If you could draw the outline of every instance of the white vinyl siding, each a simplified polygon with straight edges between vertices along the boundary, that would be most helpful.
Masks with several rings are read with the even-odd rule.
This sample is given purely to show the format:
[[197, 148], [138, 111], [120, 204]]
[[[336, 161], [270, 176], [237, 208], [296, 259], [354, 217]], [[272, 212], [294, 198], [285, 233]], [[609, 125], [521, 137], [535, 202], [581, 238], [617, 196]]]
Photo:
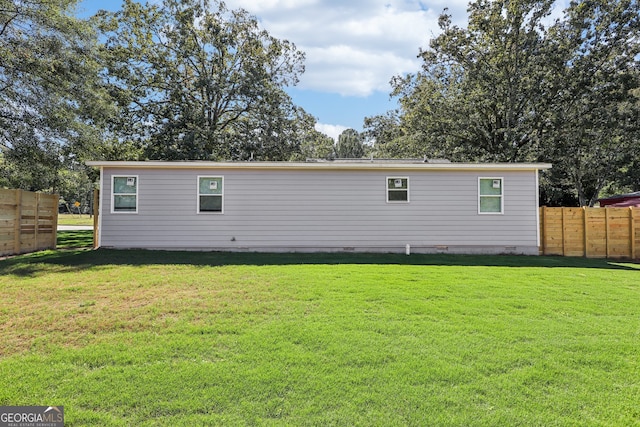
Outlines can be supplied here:
[[138, 175], [119, 176], [113, 176], [113, 190], [111, 207], [112, 205], [112, 213], [138, 213]]
[[387, 177], [386, 180], [387, 185], [386, 189], [387, 199], [386, 199], [388, 203], [409, 203], [409, 177]]
[[223, 177], [219, 176], [198, 176], [198, 213], [223, 213], [224, 198], [223, 183]]
[[478, 214], [503, 214], [504, 210], [504, 198], [503, 194], [504, 179], [501, 177], [480, 177], [478, 180]]
[[[409, 171], [363, 170], [292, 170], [236, 169], [220, 167], [190, 169], [105, 167], [102, 194], [101, 243], [103, 247], [130, 248], [256, 251], [404, 251], [406, 244], [410, 244], [412, 253], [447, 246], [449, 251], [472, 251], [476, 248], [496, 248], [495, 252], [505, 251], [505, 247], [526, 247], [529, 253], [537, 253], [538, 236], [536, 171], [499, 171], [507, 185], [502, 188], [503, 215], [478, 215], [478, 179], [490, 175], [482, 171]], [[138, 215], [111, 214], [113, 176], [132, 176], [127, 173], [138, 174]], [[218, 213], [214, 222], [210, 214], [199, 214], [199, 177], [209, 178], [222, 177], [223, 216]], [[388, 178], [406, 177], [410, 203], [388, 203], [382, 192], [388, 193]]]

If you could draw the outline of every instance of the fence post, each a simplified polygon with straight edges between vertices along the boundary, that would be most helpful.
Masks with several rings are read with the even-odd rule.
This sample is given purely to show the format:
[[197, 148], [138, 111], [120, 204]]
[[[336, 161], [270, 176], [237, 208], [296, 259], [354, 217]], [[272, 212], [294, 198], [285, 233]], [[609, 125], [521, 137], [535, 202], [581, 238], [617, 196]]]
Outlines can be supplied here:
[[610, 234], [609, 219], [609, 208], [605, 206], [605, 240], [606, 254], [606, 258], [610, 258], [610, 251], [609, 246], [610, 248], [609, 241]]
[[540, 231], [540, 247], [539, 251], [541, 255], [545, 255], [545, 230], [546, 226], [545, 223], [545, 211], [546, 207], [544, 205], [543, 207], [539, 207], [539, 215], [540, 225], [539, 223]]
[[57, 249], [57, 233], [58, 219], [59, 221], [58, 215], [58, 211], [59, 195], [55, 194], [54, 193], [52, 201], [53, 207], [53, 211], [52, 240], [53, 238], [52, 245], [53, 249]]
[[584, 206], [582, 207], [583, 211], [583, 225], [584, 247], [584, 257], [588, 258], [588, 226], [588, 213], [587, 208], [588, 207]]
[[635, 236], [635, 210], [633, 207], [629, 207], [629, 222], [630, 226], [629, 230], [630, 242], [630, 255], [631, 259], [635, 259], [636, 258], [635, 251], [636, 253]]
[[21, 241], [22, 207], [22, 190], [16, 188], [14, 197], [15, 207], [14, 238], [14, 253], [18, 255], [21, 251]]
[[566, 229], [565, 212], [565, 208], [561, 209], [561, 216], [562, 228], [561, 232], [562, 240], [562, 255], [566, 257], [565, 246], [565, 233]]
[[35, 200], [34, 223], [34, 249], [37, 250], [40, 248], [39, 241], [39, 218], [40, 204], [41, 196], [40, 198], [40, 193], [35, 193]]

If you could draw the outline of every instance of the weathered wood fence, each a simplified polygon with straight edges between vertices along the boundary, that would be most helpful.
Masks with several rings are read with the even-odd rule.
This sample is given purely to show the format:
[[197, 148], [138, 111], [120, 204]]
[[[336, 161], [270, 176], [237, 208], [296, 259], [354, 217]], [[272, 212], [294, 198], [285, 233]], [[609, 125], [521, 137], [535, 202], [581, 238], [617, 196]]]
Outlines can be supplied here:
[[29, 192], [21, 190], [14, 190], [0, 189], [0, 256], [25, 253], [46, 249], [55, 249], [57, 236], [58, 206], [59, 196], [53, 195]]
[[540, 207], [541, 242], [540, 253], [545, 255], [581, 256], [593, 258], [629, 258], [636, 259], [640, 258], [640, 209], [636, 208], [554, 208]]

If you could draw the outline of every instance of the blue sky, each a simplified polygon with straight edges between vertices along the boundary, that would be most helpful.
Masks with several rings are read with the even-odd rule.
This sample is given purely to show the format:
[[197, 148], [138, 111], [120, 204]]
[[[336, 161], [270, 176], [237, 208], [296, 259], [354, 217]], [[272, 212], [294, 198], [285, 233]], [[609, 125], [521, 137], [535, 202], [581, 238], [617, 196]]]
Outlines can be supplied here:
[[[298, 85], [288, 91], [295, 102], [318, 120], [317, 129], [335, 138], [343, 129], [352, 128], [361, 131], [365, 117], [384, 113], [395, 107], [395, 101], [389, 98], [390, 89], [389, 82], [394, 75], [410, 73], [420, 70], [420, 62], [417, 57], [420, 47], [427, 47], [430, 38], [438, 32], [437, 17], [446, 6], [457, 24], [464, 25], [466, 18], [466, 0], [296, 0], [225, 0], [228, 9], [244, 8], [258, 18], [262, 26], [273, 36], [291, 41], [306, 54], [305, 71]], [[83, 0], [78, 9], [79, 16], [88, 16], [100, 9], [117, 10], [121, 8], [122, 0]]]

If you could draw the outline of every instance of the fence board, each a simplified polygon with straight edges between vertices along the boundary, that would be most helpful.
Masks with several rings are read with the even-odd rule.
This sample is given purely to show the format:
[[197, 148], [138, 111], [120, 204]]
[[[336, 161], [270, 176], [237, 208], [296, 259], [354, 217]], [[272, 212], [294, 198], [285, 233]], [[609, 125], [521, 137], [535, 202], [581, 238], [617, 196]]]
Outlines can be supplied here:
[[55, 249], [57, 236], [58, 206], [59, 196], [39, 193], [28, 192], [21, 190], [14, 190], [0, 189], [0, 256], [18, 254], [47, 249]]
[[639, 250], [640, 244], [640, 215], [637, 208], [553, 208], [541, 207], [540, 211], [541, 225], [541, 254], [548, 255], [582, 256], [596, 258], [629, 258], [636, 259], [640, 258]]
[[640, 257], [636, 251], [639, 246], [638, 243], [640, 243], [640, 217], [635, 213], [637, 212], [635, 209], [631, 211], [630, 230], [629, 232], [631, 237], [630, 239], [632, 258], [640, 258]]

